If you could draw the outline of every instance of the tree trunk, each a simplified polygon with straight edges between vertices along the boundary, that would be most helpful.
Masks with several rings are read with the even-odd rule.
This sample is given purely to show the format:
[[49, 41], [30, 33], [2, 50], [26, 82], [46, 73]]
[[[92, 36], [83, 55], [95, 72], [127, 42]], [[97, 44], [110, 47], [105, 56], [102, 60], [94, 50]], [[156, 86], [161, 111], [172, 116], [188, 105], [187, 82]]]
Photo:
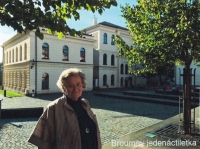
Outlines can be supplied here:
[[184, 87], [183, 85], [184, 92], [183, 90], [184, 94], [184, 128], [185, 134], [191, 134], [191, 83], [192, 69], [189, 68], [191, 67], [186, 67], [184, 68], [184, 72], [183, 76], [184, 75], [183, 80], [184, 84], [183, 82]]

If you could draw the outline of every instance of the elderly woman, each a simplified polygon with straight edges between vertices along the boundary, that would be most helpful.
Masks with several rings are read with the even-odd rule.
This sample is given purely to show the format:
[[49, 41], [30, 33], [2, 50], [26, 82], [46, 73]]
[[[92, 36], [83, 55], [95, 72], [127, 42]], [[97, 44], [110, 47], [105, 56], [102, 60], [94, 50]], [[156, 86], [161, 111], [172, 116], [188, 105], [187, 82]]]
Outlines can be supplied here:
[[57, 82], [57, 86], [61, 89], [64, 94], [63, 96], [50, 103], [40, 118], [35, 128], [28, 141], [36, 146], [40, 149], [101, 149], [101, 145], [100, 134], [96, 118], [90, 108], [89, 102], [85, 99], [81, 97], [83, 88], [86, 84], [85, 77], [81, 70], [75, 68], [71, 68], [66, 70], [62, 72]]

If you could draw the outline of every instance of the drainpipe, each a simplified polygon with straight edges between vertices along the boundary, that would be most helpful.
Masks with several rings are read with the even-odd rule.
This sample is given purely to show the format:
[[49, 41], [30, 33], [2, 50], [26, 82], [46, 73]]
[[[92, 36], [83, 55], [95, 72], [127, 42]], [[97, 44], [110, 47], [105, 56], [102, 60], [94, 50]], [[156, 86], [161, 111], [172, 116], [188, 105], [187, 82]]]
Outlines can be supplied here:
[[[117, 87], [120, 87], [120, 80], [121, 78], [119, 76], [119, 67], [120, 69], [119, 62], [119, 57], [120, 56], [116, 55], [117, 63]], [[117, 52], [117, 54], [118, 54], [118, 53]]]
[[4, 81], [5, 83], [4, 78], [4, 70], [5, 58], [4, 51], [4, 47], [2, 47], [3, 49], [3, 53], [2, 54], [3, 58], [2, 63], [2, 88], [4, 91]]
[[37, 37], [35, 34], [35, 97], [37, 94]]

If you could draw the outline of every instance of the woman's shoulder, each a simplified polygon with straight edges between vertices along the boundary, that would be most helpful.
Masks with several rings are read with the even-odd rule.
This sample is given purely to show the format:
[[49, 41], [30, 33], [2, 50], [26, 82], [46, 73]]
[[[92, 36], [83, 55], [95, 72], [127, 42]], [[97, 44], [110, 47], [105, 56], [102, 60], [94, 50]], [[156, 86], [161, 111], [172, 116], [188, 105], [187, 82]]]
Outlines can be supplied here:
[[58, 105], [59, 105], [63, 104], [66, 100], [66, 97], [64, 95], [60, 97], [51, 102], [47, 105], [47, 108], [54, 107]]
[[90, 106], [90, 104], [88, 100], [84, 98], [81, 98], [81, 102], [89, 106]]

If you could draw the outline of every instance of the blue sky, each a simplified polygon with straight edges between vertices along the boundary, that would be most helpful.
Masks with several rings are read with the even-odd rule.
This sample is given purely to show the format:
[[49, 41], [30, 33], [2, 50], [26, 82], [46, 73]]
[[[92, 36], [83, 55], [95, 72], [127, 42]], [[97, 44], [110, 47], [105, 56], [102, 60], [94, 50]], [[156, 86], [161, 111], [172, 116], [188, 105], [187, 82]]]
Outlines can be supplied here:
[[[95, 13], [90, 12], [82, 10], [78, 12], [80, 12], [80, 20], [76, 21], [74, 19], [68, 20], [67, 19], [68, 26], [77, 30], [80, 30], [88, 27], [92, 25], [92, 20], [94, 17], [94, 15], [97, 19], [97, 23], [99, 23], [105, 21], [118, 25], [124, 27], [126, 27], [125, 20], [120, 16], [121, 14], [121, 10], [120, 5], [125, 6], [126, 3], [130, 4], [132, 7], [132, 5], [136, 5], [136, 0], [117, 0], [118, 4], [118, 6], [116, 7], [111, 7], [110, 9], [106, 9], [101, 16], [97, 12]], [[12, 28], [5, 26], [0, 26], [0, 46], [5, 42], [6, 41], [15, 35], [16, 33]], [[2, 62], [2, 48], [0, 47], [0, 58], [0, 62]]]

